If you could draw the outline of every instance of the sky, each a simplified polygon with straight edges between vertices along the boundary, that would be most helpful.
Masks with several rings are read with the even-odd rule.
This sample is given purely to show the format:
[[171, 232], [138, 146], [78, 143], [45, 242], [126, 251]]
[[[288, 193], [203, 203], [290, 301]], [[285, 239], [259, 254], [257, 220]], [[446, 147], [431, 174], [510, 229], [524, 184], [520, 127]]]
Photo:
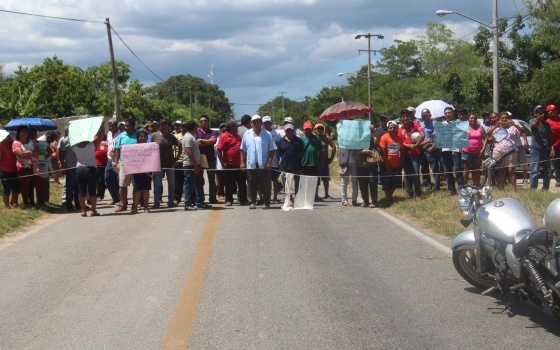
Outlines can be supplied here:
[[[93, 23], [52, 19], [0, 12], [0, 63], [4, 65], [4, 74], [10, 74], [20, 66], [40, 65], [45, 58], [56, 55], [67, 64], [87, 68], [110, 60], [105, 19], [109, 18], [112, 26], [130, 48], [155, 75], [145, 68], [113, 33], [114, 58], [128, 63], [132, 69], [131, 78], [140, 80], [146, 87], [175, 75], [188, 74], [200, 77], [209, 82], [210, 66], [215, 66], [215, 83], [226, 93], [238, 120], [242, 114], [255, 114], [260, 105], [284, 93], [284, 97], [300, 101], [306, 96], [313, 96], [323, 88], [346, 84], [346, 78], [337, 76], [338, 72], [354, 72], [368, 62], [367, 52], [357, 52], [368, 48], [367, 39], [355, 39], [356, 34], [383, 34], [384, 39], [371, 38], [371, 48], [377, 50], [391, 46], [395, 39], [410, 40], [421, 34], [428, 22], [444, 23], [455, 32], [455, 37], [470, 40], [479, 25], [456, 14], [440, 17], [434, 15], [437, 10], [443, 9], [456, 11], [488, 24], [492, 22], [492, 0], [343, 0], [118, 0], [2, 0], [0, 9], [49, 16], [98, 21]], [[527, 14], [523, 0], [499, 0], [498, 17], [511, 17], [519, 12]], [[379, 54], [372, 55], [372, 63], [379, 59]]]

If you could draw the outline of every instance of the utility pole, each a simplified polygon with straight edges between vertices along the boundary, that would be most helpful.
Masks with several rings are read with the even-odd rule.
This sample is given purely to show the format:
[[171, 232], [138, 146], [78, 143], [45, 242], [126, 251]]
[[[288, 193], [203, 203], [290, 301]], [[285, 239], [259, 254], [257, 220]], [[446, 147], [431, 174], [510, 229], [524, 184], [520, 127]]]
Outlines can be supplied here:
[[283, 95], [288, 92], [280, 91], [282, 92], [277, 92], [280, 93], [282, 96], [282, 109], [285, 115], [284, 100], [284, 98]]
[[[375, 50], [371, 50], [371, 37], [373, 36], [378, 38], [379, 39], [384, 39], [383, 35], [376, 34], [372, 34], [368, 33], [369, 34], [360, 34], [355, 36], [355, 39], [360, 39], [358, 38], [364, 37], [368, 39], [368, 67], [367, 71], [368, 75], [368, 107], [372, 108], [371, 107], [371, 52], [375, 52]], [[372, 121], [373, 124], [372, 116], [371, 112], [369, 112], [369, 117], [371, 123]], [[358, 50], [359, 54], [362, 51], [367, 51], [365, 50]]]
[[189, 104], [190, 110], [191, 120], [194, 120], [193, 113], [192, 96], [191, 86], [189, 86]]
[[108, 16], [105, 23], [107, 27], [110, 55], [112, 70], [113, 81], [114, 89], [114, 95], [115, 95], [114, 99], [115, 113], [117, 121], [121, 121], [120, 103], [120, 99], [118, 87], [117, 71], [114, 56], [113, 46], [112, 44], [111, 27], [110, 22]]
[[493, 103], [494, 111], [498, 113], [500, 112], [499, 107], [499, 98], [500, 94], [499, 85], [499, 43], [498, 20], [498, 7], [497, 0], [493, 0], [493, 22], [492, 26], [493, 36], [493, 95]]

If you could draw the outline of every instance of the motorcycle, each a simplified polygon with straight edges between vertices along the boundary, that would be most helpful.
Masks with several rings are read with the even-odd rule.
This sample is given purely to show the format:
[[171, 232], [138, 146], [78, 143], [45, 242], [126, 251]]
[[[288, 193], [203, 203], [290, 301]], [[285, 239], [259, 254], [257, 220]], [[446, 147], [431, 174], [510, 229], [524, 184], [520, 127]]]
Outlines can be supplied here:
[[530, 300], [539, 305], [549, 307], [556, 320], [560, 322], [560, 244], [559, 240], [560, 226], [560, 199], [555, 200], [548, 206], [544, 216], [544, 228], [536, 228], [528, 213], [518, 201], [512, 198], [493, 199], [491, 181], [488, 181], [493, 170], [500, 161], [488, 157], [483, 163], [484, 181], [479, 188], [469, 185], [460, 188], [461, 197], [458, 204], [461, 210], [461, 222], [465, 228], [473, 224], [473, 228], [458, 235], [451, 244], [453, 264], [458, 273], [471, 285], [481, 290], [483, 296], [498, 290], [503, 294], [513, 293], [522, 300]]

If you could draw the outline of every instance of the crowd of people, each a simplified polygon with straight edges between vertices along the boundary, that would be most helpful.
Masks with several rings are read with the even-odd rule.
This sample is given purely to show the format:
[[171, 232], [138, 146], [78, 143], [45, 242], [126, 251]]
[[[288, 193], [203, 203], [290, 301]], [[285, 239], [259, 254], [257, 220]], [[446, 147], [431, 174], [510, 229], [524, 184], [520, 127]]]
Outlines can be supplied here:
[[[153, 122], [138, 128], [133, 119], [118, 123], [114, 118], [109, 121], [107, 134], [102, 126], [93, 141], [71, 144], [67, 130], [64, 136], [52, 130], [39, 139], [35, 130], [21, 126], [13, 137], [8, 131], [0, 130], [0, 177], [2, 181], [4, 205], [9, 209], [19, 205], [20, 194], [24, 208], [35, 206], [43, 209], [49, 198], [49, 177], [57, 182], [64, 173], [62, 203], [68, 212], [80, 210], [82, 216], [99, 216], [97, 202], [104, 199], [107, 190], [116, 212], [128, 212], [128, 188], [132, 185], [130, 213], [138, 213], [141, 205], [145, 214], [163, 205], [163, 177], [167, 179], [167, 208], [183, 205], [185, 210], [207, 209], [223, 201], [224, 206], [231, 206], [235, 203], [253, 209], [261, 205], [263, 210], [280, 203], [279, 194], [282, 188], [290, 188], [284, 205], [292, 206], [299, 187], [300, 176], [313, 176], [318, 178], [315, 194], [315, 201], [329, 199], [330, 165], [338, 153], [341, 179], [341, 200], [343, 206], [358, 206], [358, 194], [361, 194], [363, 208], [378, 208], [378, 185], [385, 191], [385, 206], [391, 206], [395, 189], [404, 188], [408, 197], [417, 198], [425, 191], [439, 191], [445, 180], [449, 194], [456, 195], [458, 187], [469, 183], [480, 185], [482, 160], [489, 156], [502, 159], [495, 184], [503, 189], [509, 183], [514, 192], [516, 188], [515, 166], [521, 165], [525, 174], [529, 169], [528, 187], [536, 189], [542, 177], [542, 189], [549, 190], [552, 168], [555, 172], [556, 186], [560, 187], [560, 142], [560, 118], [556, 106], [551, 105], [534, 107], [534, 118], [530, 121], [532, 136], [530, 145], [525, 130], [514, 122], [510, 112], [483, 113], [481, 124], [475, 114], [447, 107], [441, 117], [424, 108], [417, 121], [412, 107], [400, 111], [398, 122], [382, 114], [379, 126], [370, 126], [370, 146], [364, 149], [340, 149], [331, 137], [330, 128], [320, 123], [304, 122], [300, 131], [291, 117], [285, 118], [283, 127], [274, 128], [270, 117], [244, 115], [239, 123], [232, 121], [221, 124], [218, 132], [210, 127], [210, 118], [204, 114], [195, 121], [175, 121], [171, 127], [167, 121]], [[154, 141], [159, 146], [161, 170], [153, 173], [127, 174], [123, 166], [121, 146]], [[433, 121], [450, 122], [456, 120], [468, 122], [468, 147], [457, 149], [436, 148], [434, 142], [437, 137]], [[153, 186], [154, 202], [149, 206], [149, 194]], [[347, 188], [351, 180], [353, 190], [349, 200]], [[324, 197], [318, 197], [321, 183], [324, 189]], [[208, 202], [204, 191], [206, 181], [208, 185]], [[525, 155], [530, 148], [530, 163]]]

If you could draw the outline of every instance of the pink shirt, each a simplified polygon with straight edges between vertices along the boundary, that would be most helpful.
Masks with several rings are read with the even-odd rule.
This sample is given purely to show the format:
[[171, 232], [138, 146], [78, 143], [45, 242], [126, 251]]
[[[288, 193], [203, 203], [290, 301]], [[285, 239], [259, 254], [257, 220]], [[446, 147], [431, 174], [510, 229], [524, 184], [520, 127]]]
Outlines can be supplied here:
[[0, 171], [3, 172], [10, 172], [15, 173], [17, 168], [16, 165], [16, 158], [12, 150], [12, 146], [7, 146], [2, 143], [0, 143], [1, 158], [0, 161]]
[[468, 134], [469, 144], [469, 148], [462, 148], [462, 151], [467, 153], [470, 154], [479, 154], [482, 149], [483, 145], [482, 134], [482, 127], [479, 126], [477, 130], [469, 130]]

